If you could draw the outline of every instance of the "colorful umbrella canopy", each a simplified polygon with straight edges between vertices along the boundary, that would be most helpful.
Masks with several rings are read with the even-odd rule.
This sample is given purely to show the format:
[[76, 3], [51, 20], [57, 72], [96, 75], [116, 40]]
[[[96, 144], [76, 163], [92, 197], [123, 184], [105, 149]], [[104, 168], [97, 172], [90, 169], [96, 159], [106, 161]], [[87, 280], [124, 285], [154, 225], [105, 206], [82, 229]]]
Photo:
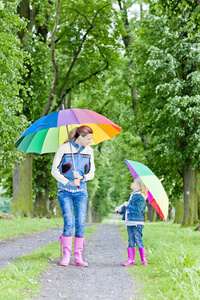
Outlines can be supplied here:
[[145, 185], [148, 189], [148, 200], [150, 204], [154, 207], [163, 220], [166, 220], [168, 215], [168, 210], [169, 204], [168, 197], [163, 187], [161, 182], [156, 176], [148, 167], [141, 163], [135, 161], [127, 160], [126, 159], [126, 163], [134, 178], [140, 177], [140, 178]]
[[84, 109], [74, 108], [76, 109], [71, 109], [63, 110], [50, 114], [39, 119], [30, 126], [20, 137], [15, 143], [18, 150], [22, 150], [26, 153], [36, 153], [41, 154], [55, 152], [57, 151], [58, 147], [66, 141], [68, 137], [67, 130], [67, 125], [69, 131], [78, 126], [83, 125], [87, 125], [93, 129], [93, 137], [91, 145], [94, 145], [106, 140], [111, 139], [115, 136], [121, 132], [121, 128], [110, 120], [103, 116], [93, 111]]

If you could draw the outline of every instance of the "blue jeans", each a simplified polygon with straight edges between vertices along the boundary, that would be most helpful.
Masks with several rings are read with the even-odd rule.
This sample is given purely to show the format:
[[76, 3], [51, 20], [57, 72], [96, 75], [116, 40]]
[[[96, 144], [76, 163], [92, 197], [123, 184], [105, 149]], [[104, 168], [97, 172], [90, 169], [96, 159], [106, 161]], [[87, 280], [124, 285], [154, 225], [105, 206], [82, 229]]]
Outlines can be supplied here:
[[[64, 221], [63, 234], [65, 236], [72, 236], [73, 234], [74, 224], [75, 226], [75, 236], [78, 237], [84, 237], [85, 231], [85, 223], [87, 208], [87, 201], [88, 197], [87, 190], [81, 191], [74, 193], [59, 189], [58, 192], [58, 199], [61, 209]], [[74, 220], [74, 213], [75, 212], [75, 223]], [[73, 213], [73, 206], [74, 208], [74, 212]]]
[[144, 245], [142, 241], [143, 234], [142, 233], [144, 226], [145, 225], [138, 225], [136, 226], [127, 226], [128, 238], [129, 245], [127, 246], [130, 248], [135, 247], [135, 243], [136, 244], [138, 248], [144, 248]]

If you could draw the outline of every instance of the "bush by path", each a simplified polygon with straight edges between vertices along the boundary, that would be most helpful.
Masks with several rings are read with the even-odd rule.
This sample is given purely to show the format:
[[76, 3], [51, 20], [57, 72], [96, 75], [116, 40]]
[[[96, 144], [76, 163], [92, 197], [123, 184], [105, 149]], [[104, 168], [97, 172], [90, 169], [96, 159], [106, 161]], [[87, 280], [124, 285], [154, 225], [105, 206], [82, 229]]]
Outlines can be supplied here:
[[[139, 255], [136, 249], [136, 265], [128, 267], [130, 271], [140, 281], [145, 282], [141, 290], [145, 300], [155, 299], [178, 300], [200, 300], [200, 232], [194, 231], [194, 228], [181, 228], [180, 225], [162, 222], [156, 223], [146, 223], [144, 229], [144, 237], [143, 239], [147, 254], [147, 258], [148, 266], [142, 266], [141, 264]], [[126, 241], [127, 239], [126, 226], [121, 226], [119, 229], [121, 234]]]

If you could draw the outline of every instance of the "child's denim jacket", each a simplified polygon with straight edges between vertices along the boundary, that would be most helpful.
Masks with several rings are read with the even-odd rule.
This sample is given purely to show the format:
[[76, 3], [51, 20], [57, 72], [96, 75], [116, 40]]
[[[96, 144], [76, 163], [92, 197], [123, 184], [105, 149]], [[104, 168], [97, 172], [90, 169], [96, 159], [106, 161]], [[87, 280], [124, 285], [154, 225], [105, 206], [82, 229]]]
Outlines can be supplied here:
[[121, 214], [123, 214], [122, 220], [125, 220], [125, 214], [127, 214], [126, 219], [126, 221], [137, 222], [144, 222], [144, 214], [146, 207], [146, 201], [140, 192], [136, 191], [131, 193], [129, 198], [125, 201], [129, 201], [129, 203], [127, 207], [123, 206], [121, 209], [120, 215]]

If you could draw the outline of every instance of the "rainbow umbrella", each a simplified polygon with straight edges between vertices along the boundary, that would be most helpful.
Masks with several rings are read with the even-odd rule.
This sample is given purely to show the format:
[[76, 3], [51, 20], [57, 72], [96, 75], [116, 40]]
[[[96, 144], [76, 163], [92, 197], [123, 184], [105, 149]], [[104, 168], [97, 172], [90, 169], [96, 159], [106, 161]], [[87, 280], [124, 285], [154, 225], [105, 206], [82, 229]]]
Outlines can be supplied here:
[[163, 220], [166, 220], [168, 215], [168, 210], [169, 204], [168, 197], [161, 182], [157, 177], [148, 167], [141, 163], [135, 161], [127, 160], [126, 159], [126, 163], [134, 178], [139, 177], [148, 189], [148, 198], [147, 198], [149, 202], [154, 208], [158, 213]]
[[103, 116], [93, 111], [84, 109], [75, 108], [75, 109], [60, 110], [59, 112], [52, 113], [39, 119], [30, 126], [19, 138], [15, 143], [18, 150], [22, 150], [26, 153], [36, 153], [41, 154], [55, 152], [57, 151], [58, 147], [66, 141], [68, 137], [67, 131], [71, 130], [75, 127], [83, 125], [87, 125], [93, 129], [93, 137], [90, 145], [94, 145], [106, 140], [111, 139], [115, 136], [121, 132], [121, 128], [110, 120]]

